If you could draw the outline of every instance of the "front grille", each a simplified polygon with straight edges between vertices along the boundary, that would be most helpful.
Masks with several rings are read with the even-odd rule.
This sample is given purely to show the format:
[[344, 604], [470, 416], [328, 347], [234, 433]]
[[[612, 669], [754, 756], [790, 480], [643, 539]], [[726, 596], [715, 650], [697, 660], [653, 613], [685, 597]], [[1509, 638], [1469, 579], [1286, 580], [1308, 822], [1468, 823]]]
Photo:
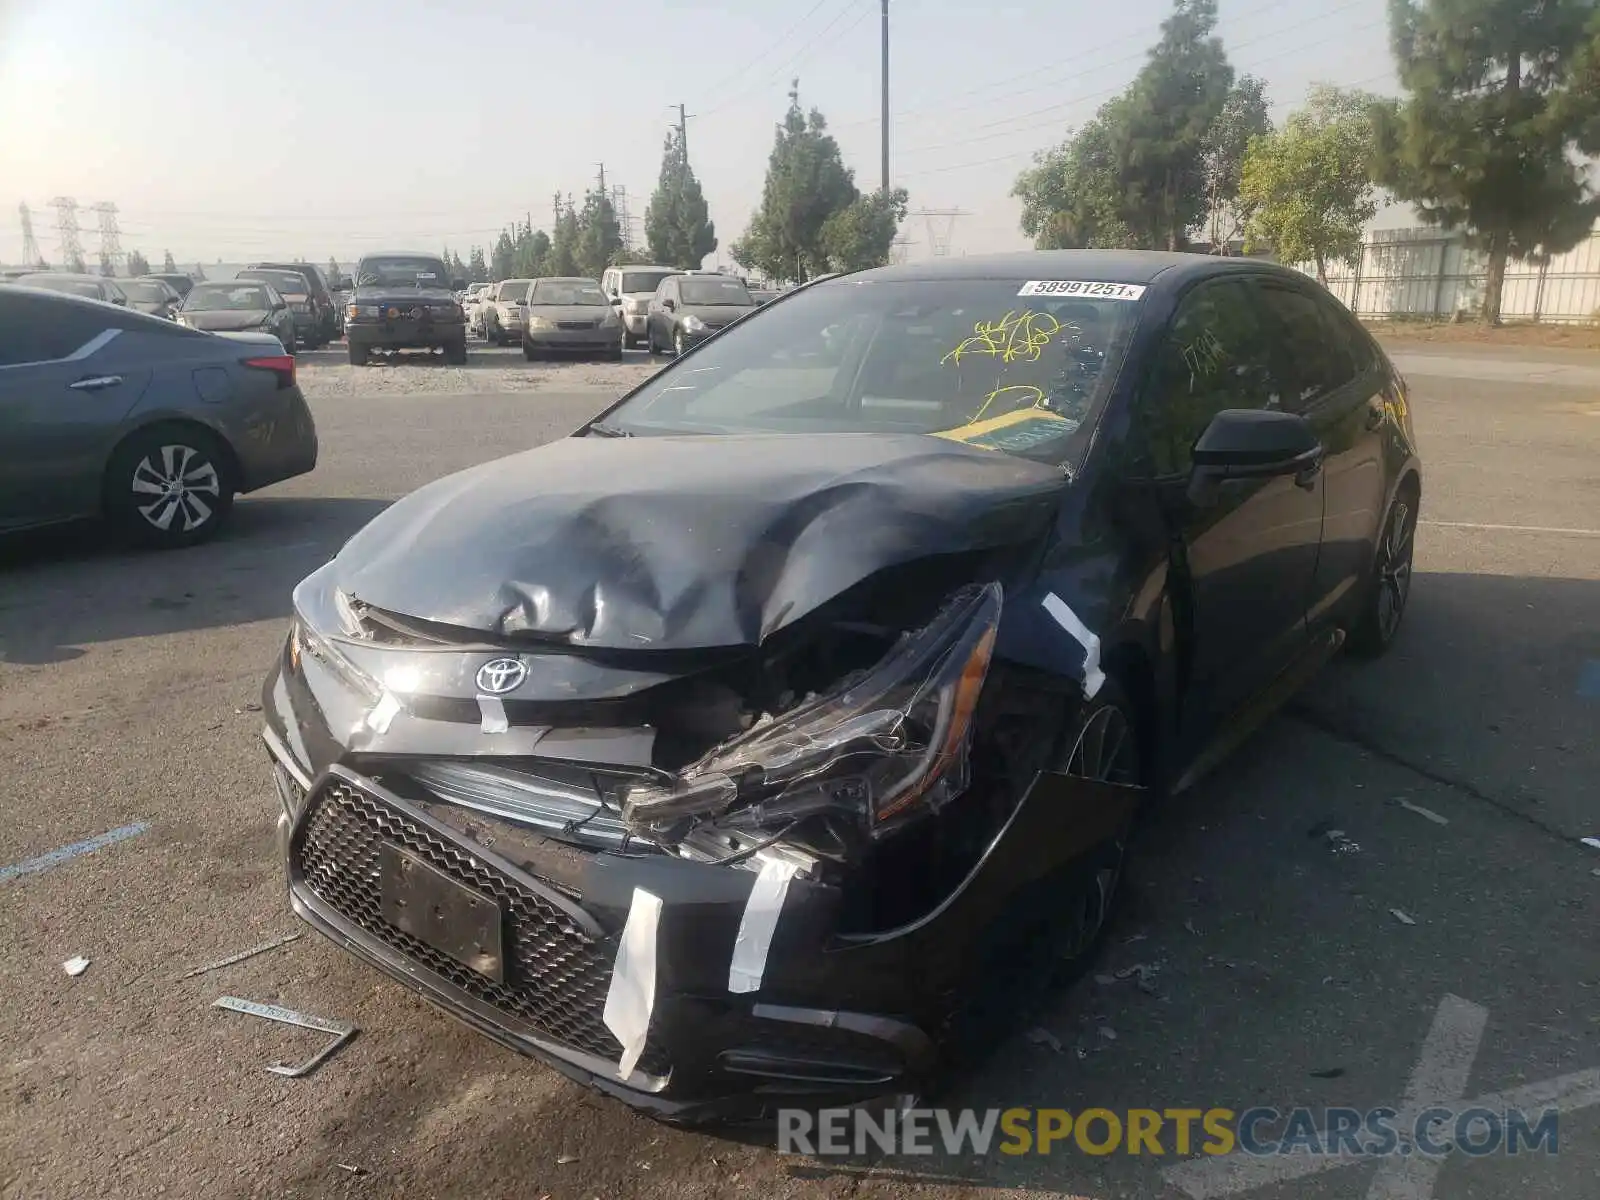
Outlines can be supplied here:
[[557, 322], [557, 329], [572, 331], [592, 329], [598, 327], [600, 321], [590, 320], [584, 321], [575, 321]]
[[[616, 947], [614, 939], [595, 940], [548, 900], [478, 859], [470, 850], [425, 829], [381, 799], [343, 779], [335, 778], [317, 795], [296, 836], [292, 851], [299, 875], [308, 889], [345, 919], [503, 1015], [510, 1026], [603, 1059], [616, 1061], [622, 1049], [602, 1020]], [[384, 842], [399, 846], [499, 902], [505, 914], [506, 983], [496, 983], [384, 921], [379, 893], [379, 851]], [[652, 1074], [666, 1073], [658, 1055], [648, 1048], [638, 1068]]]

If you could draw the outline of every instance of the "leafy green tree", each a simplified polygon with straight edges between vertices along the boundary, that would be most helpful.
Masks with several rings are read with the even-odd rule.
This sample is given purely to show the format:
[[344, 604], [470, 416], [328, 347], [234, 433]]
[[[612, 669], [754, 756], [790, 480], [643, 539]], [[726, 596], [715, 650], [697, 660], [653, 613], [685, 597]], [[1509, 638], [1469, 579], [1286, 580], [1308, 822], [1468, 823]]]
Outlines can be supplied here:
[[146, 275], [151, 272], [150, 264], [138, 250], [129, 250], [127, 258], [127, 269], [129, 277], [136, 277]]
[[170, 250], [164, 251], [163, 269], [163, 273], [174, 274], [178, 273], [178, 268], [174, 258]]
[[695, 270], [718, 246], [714, 223], [709, 218], [708, 207], [700, 184], [690, 167], [678, 130], [672, 129], [667, 137], [657, 186], [645, 213], [645, 233], [652, 261], [657, 264]]
[[330, 287], [337, 286], [338, 282], [342, 279], [342, 273], [336, 258], [330, 255], [327, 265], [327, 277]]
[[1119, 159], [1128, 100], [1124, 95], [1104, 104], [1092, 120], [1062, 145], [1036, 156], [1035, 166], [1021, 173], [1011, 193], [1022, 201], [1022, 229], [1040, 249], [1103, 248], [1136, 248], [1140, 243], [1124, 219], [1122, 209], [1123, 194]]
[[1247, 228], [1251, 213], [1248, 206], [1239, 204], [1239, 188], [1244, 158], [1251, 140], [1271, 132], [1264, 80], [1246, 74], [1240, 77], [1229, 94], [1217, 118], [1208, 129], [1204, 141], [1202, 158], [1206, 211], [1206, 236], [1213, 253], [1226, 254], [1230, 243]]
[[1328, 261], [1356, 262], [1360, 254], [1364, 227], [1377, 211], [1378, 203], [1369, 170], [1374, 150], [1373, 99], [1366, 95], [1318, 85], [1311, 90], [1306, 107], [1290, 116], [1281, 131], [1253, 138], [1245, 155], [1239, 191], [1239, 204], [1250, 212], [1249, 231], [1252, 247], [1265, 242], [1285, 263], [1315, 262], [1318, 280], [1326, 286]]
[[1540, 261], [1573, 247], [1592, 230], [1600, 204], [1577, 152], [1600, 150], [1600, 72], [1596, 72], [1600, 23], [1594, 0], [1389, 0], [1391, 42], [1406, 100], [1378, 109], [1378, 179], [1400, 199], [1414, 203], [1425, 222], [1463, 232], [1468, 245], [1486, 252], [1487, 268], [1482, 317], [1487, 324], [1498, 324], [1507, 259]]
[[831, 269], [837, 271], [860, 270], [887, 264], [896, 233], [907, 212], [908, 194], [904, 188], [861, 195], [849, 205], [830, 216], [822, 228], [821, 241]]
[[618, 218], [611, 200], [605, 192], [595, 188], [586, 193], [583, 208], [577, 219], [579, 232], [576, 250], [578, 273], [598, 279], [616, 252], [625, 247]]
[[558, 194], [556, 198], [557, 215], [551, 237], [551, 246], [547, 258], [545, 273], [552, 276], [576, 277], [580, 272], [578, 250], [581, 234], [580, 224], [569, 195], [565, 200]]
[[502, 230], [493, 248], [490, 267], [491, 271], [491, 278], [497, 281], [515, 277], [515, 245], [510, 231]]
[[797, 80], [789, 93], [790, 106], [776, 133], [760, 205], [745, 234], [729, 251], [738, 264], [772, 279], [801, 282], [828, 269], [829, 255], [823, 243], [823, 230], [831, 216], [854, 203], [859, 196], [851, 171], [844, 166], [838, 144], [828, 132], [824, 116], [814, 108], [807, 115], [800, 107]]
[[[1023, 201], [1023, 228], [1042, 248], [1083, 246], [1183, 249], [1190, 230], [1205, 223], [1209, 208], [1208, 149], [1215, 150], [1222, 136], [1210, 137], [1233, 94], [1234, 72], [1215, 33], [1217, 0], [1174, 0], [1173, 9], [1138, 75], [1123, 93], [1102, 106], [1092, 121], [1061, 146], [1043, 156], [1018, 178], [1012, 193]], [[1236, 101], [1247, 109], [1246, 96]]]
[[475, 245], [470, 248], [468, 274], [469, 280], [475, 283], [489, 281], [490, 275], [483, 248]]

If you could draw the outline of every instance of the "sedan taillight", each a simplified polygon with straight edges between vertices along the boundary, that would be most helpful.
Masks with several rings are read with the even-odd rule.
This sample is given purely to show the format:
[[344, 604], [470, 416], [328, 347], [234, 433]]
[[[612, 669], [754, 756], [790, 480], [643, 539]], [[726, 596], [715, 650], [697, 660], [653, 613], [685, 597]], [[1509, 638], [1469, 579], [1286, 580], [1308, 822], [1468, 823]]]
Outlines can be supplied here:
[[272, 371], [277, 375], [277, 385], [280, 390], [294, 386], [295, 380], [296, 358], [287, 354], [254, 357], [242, 360], [242, 365], [248, 368]]

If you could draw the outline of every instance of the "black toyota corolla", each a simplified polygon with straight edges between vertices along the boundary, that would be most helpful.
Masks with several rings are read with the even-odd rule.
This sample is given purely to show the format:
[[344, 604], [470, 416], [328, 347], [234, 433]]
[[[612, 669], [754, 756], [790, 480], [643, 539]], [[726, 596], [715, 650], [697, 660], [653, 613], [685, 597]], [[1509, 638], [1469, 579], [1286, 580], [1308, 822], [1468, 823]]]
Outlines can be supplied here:
[[1033, 955], [1082, 964], [1099, 942], [1142, 801], [1189, 786], [1342, 647], [1377, 654], [1395, 637], [1407, 599], [1421, 482], [1404, 384], [1377, 344], [1328, 293], [1297, 273], [1254, 261], [1156, 253], [1064, 251], [904, 265], [831, 278], [786, 294], [669, 365], [571, 437], [444, 478], [392, 505], [295, 590], [293, 628], [264, 691], [292, 906], [315, 928], [481, 1031], [655, 1114], [683, 1122], [924, 1090], [967, 1045], [978, 995]]

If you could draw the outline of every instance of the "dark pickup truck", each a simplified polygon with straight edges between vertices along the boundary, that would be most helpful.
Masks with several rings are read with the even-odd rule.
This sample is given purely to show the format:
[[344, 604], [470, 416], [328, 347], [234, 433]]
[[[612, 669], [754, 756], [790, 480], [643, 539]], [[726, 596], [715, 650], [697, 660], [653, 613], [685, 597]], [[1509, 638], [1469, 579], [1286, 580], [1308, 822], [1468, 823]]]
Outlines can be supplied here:
[[350, 363], [364, 366], [373, 350], [441, 349], [448, 364], [463, 365], [467, 362], [465, 313], [453, 293], [465, 284], [450, 278], [446, 265], [437, 257], [423, 254], [391, 253], [364, 256], [355, 273], [355, 287], [346, 307], [345, 331]]

